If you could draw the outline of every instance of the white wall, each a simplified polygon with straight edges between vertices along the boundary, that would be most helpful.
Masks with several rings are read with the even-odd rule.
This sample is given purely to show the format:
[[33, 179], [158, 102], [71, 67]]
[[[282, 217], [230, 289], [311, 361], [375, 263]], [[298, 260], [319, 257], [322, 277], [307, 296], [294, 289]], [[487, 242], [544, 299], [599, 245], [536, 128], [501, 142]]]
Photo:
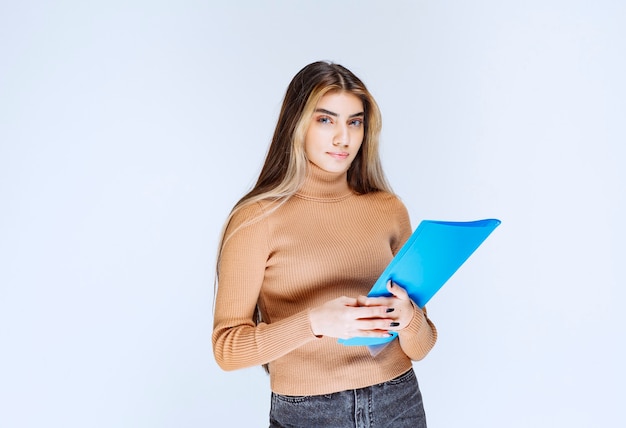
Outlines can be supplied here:
[[0, 427], [202, 427], [225, 419], [229, 426], [267, 426], [270, 387], [261, 369], [224, 373], [214, 363], [210, 346], [213, 263], [219, 230], [228, 210], [252, 183], [259, 170], [288, 80], [306, 63], [326, 58], [348, 66], [368, 84], [384, 111], [383, 158], [390, 180], [409, 208], [415, 226], [423, 218], [457, 220], [498, 217], [503, 223], [429, 305], [429, 312], [439, 329], [439, 343], [425, 360], [416, 364], [431, 427], [619, 427], [626, 423], [621, 407], [624, 381], [624, 273], [624, 160], [626, 101], [626, 7], [621, 1], [373, 1], [261, 2], [136, 1], [1, 2], [0, 11]]

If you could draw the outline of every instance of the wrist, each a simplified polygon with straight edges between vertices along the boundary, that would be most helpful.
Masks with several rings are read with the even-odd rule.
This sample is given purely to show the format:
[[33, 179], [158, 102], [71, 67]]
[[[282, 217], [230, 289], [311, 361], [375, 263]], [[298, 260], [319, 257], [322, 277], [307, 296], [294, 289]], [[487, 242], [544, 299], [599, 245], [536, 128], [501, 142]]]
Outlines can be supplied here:
[[314, 336], [318, 337], [322, 337], [323, 335], [318, 333], [318, 321], [317, 323], [318, 317], [317, 308], [313, 308], [308, 310], [309, 326], [311, 331]]

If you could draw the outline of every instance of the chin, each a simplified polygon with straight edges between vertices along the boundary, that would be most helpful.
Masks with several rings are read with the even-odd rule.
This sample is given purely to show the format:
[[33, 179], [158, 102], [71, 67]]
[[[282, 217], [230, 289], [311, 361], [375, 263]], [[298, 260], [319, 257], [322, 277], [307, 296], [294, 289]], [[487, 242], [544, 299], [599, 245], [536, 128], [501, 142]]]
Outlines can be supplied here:
[[320, 169], [328, 173], [339, 174], [346, 173], [350, 166], [350, 164], [344, 165], [340, 165], [331, 163], [329, 164], [321, 162], [317, 162], [310, 160], [310, 162]]

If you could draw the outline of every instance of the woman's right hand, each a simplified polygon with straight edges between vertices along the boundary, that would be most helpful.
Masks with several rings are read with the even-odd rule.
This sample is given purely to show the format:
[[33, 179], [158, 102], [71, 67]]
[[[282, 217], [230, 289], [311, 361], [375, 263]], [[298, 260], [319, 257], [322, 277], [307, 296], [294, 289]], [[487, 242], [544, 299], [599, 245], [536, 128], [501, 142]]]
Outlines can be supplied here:
[[387, 317], [389, 306], [359, 306], [357, 299], [343, 296], [325, 303], [318, 307], [310, 309], [309, 314], [311, 329], [316, 336], [326, 336], [344, 339], [355, 337], [389, 337], [388, 330], [393, 320]]

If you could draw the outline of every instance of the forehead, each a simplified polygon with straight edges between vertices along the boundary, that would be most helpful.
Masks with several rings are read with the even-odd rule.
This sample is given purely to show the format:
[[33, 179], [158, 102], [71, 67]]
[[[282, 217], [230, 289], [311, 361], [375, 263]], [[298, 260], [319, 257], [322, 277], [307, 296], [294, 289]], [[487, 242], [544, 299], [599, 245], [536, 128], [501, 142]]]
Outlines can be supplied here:
[[350, 92], [344, 91], [332, 91], [323, 95], [318, 102], [316, 108], [321, 108], [339, 113], [344, 113], [351, 114], [363, 112], [363, 103], [360, 97]]

